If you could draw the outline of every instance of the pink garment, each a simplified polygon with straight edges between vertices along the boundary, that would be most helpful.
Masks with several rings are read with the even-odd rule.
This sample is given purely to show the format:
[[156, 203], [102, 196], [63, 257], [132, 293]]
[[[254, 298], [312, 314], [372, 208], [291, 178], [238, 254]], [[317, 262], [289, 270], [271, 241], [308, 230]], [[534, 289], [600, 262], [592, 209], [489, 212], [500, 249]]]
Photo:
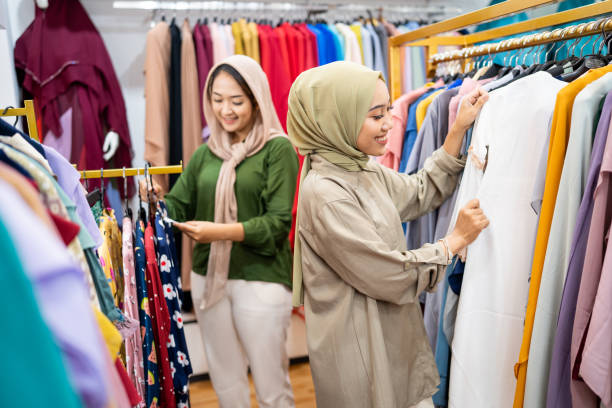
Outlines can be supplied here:
[[72, 108], [68, 108], [60, 117], [60, 125], [62, 132], [60, 135], [55, 135], [53, 131], [49, 130], [43, 138], [43, 144], [53, 148], [70, 162], [72, 147]]
[[106, 366], [107, 373], [107, 377], [109, 384], [109, 398], [111, 402], [111, 405], [117, 408], [132, 408], [130, 402], [129, 398], [126, 391], [116, 367], [110, 357], [105, 360], [107, 367]]
[[[137, 295], [136, 278], [134, 270], [133, 227], [130, 217], [123, 217], [123, 229], [122, 233], [123, 247], [124, 296], [124, 314], [128, 317], [138, 321], [139, 317]], [[142, 340], [140, 330], [136, 330], [133, 335], [127, 338], [125, 342], [126, 368], [129, 377], [142, 400], [146, 401]], [[143, 401], [139, 406], [145, 406]]]
[[[593, 406], [597, 404], [591, 391], [584, 388], [591, 387], [594, 392], [604, 398], [604, 406], [609, 407], [611, 402], [612, 348], [612, 320], [610, 312], [612, 308], [612, 248], [608, 244], [608, 233], [612, 220], [612, 206], [610, 206], [612, 191], [612, 138], [608, 137], [604, 153], [598, 181], [594, 194], [593, 213], [588, 238], [584, 265], [580, 285], [573, 328], [571, 350], [572, 376], [572, 399], [574, 407]], [[576, 380], [580, 374], [585, 382]]]
[[215, 22], [211, 22], [209, 25], [212, 44], [213, 46], [213, 60], [214, 64], [217, 64], [225, 58], [227, 53], [226, 45], [224, 39], [226, 34], [224, 29], [222, 25], [220, 25]]
[[383, 165], [398, 172], [401, 159], [404, 137], [405, 132], [409, 106], [427, 91], [428, 87], [422, 87], [414, 90], [403, 95], [393, 103], [392, 117], [393, 125], [392, 129], [388, 132], [388, 139], [385, 153], [377, 158], [378, 162]]

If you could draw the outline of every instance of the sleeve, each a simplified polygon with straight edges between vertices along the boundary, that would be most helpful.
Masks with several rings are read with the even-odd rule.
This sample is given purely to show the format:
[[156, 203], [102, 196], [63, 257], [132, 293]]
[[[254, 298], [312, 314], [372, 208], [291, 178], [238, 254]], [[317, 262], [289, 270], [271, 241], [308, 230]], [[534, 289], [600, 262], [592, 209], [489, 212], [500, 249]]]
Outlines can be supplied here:
[[252, 248], [261, 255], [272, 256], [276, 254], [279, 242], [287, 240], [291, 226], [293, 201], [297, 182], [298, 166], [298, 161], [296, 153], [287, 138], [274, 141], [268, 156], [268, 171], [266, 185], [262, 194], [262, 199], [264, 203], [264, 212], [261, 216], [255, 217], [243, 222], [244, 232], [244, 239], [243, 244]]
[[195, 219], [195, 208], [197, 200], [197, 176], [203, 164], [205, 149], [208, 148], [204, 145], [197, 149], [184, 171], [177, 180], [169, 193], [164, 196], [164, 200], [167, 205], [168, 213], [169, 217], [179, 222], [185, 222]]
[[378, 165], [382, 178], [403, 222], [412, 220], [439, 207], [444, 201], [453, 192], [458, 180], [458, 175], [465, 166], [465, 158], [459, 159], [448, 154], [444, 149], [440, 148], [433, 153], [431, 157], [426, 160], [421, 170], [414, 174], [410, 175], [399, 173]]
[[407, 251], [394, 250], [380, 237], [373, 222], [366, 213], [353, 199], [347, 198], [326, 203], [313, 212], [313, 221], [307, 224], [313, 229], [299, 228], [304, 240], [318, 256], [346, 282], [360, 292], [371, 298], [397, 304], [405, 304], [417, 301], [419, 294], [424, 290], [432, 291], [443, 276], [448, 260], [443, 243], [427, 244], [418, 249]]

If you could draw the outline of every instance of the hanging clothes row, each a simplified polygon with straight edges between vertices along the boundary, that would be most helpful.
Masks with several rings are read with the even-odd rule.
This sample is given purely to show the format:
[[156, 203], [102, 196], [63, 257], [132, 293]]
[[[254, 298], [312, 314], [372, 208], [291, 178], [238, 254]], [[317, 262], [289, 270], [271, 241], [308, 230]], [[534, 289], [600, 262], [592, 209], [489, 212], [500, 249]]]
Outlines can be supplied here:
[[[4, 236], [0, 250], [6, 255], [6, 268], [1, 274], [17, 298], [9, 303], [15, 310], [13, 314], [28, 322], [13, 325], [16, 335], [7, 337], [5, 347], [14, 351], [14, 370], [23, 370], [23, 375], [10, 375], [2, 383], [1, 405], [46, 405], [49, 400], [66, 407], [105, 407], [111, 405], [122, 407], [188, 407], [188, 378], [192, 371], [184, 335], [181, 308], [182, 291], [177, 269], [171, 228], [166, 221], [164, 203], [160, 203], [150, 222], [145, 215], [136, 221], [136, 232], [132, 227], [132, 220], [128, 210], [120, 229], [112, 209], [104, 209], [101, 200], [96, 200], [91, 209], [78, 172], [55, 148], [39, 144], [0, 119], [0, 189], [4, 198], [0, 204], [0, 232]], [[34, 393], [25, 388], [22, 379], [26, 376], [31, 380], [28, 384], [48, 391]]]
[[439, 407], [587, 407], [612, 406], [610, 376], [612, 364], [612, 335], [608, 318], [611, 293], [606, 237], [610, 226], [608, 183], [608, 158], [612, 97], [612, 57], [604, 54], [516, 66], [487, 65], [464, 74], [447, 75], [401, 96], [394, 104], [394, 128], [389, 132], [388, 150], [379, 162], [398, 171], [412, 173], [421, 168], [433, 151], [441, 147], [448, 130], [452, 127], [463, 97], [479, 86], [491, 95], [467, 136], [463, 149], [468, 161], [456, 193], [437, 210], [405, 225], [408, 247], [416, 248], [439, 239], [453, 230], [459, 209], [476, 197], [491, 224], [451, 265], [435, 293], [426, 295], [425, 324], [442, 382], [433, 402]]
[[[338, 60], [350, 60], [387, 73], [387, 36], [417, 28], [419, 23], [413, 22], [396, 27], [387, 21], [357, 21], [350, 24], [328, 24], [321, 22], [313, 24], [285, 22], [275, 26], [239, 19], [233, 22], [217, 22], [215, 17], [211, 22], [198, 20], [194, 26], [186, 19], [179, 28], [175, 20], [158, 22], [147, 34], [145, 65], [145, 160], [155, 166], [178, 164], [182, 160], [186, 166], [199, 145], [206, 142], [209, 134], [202, 108], [206, 80], [212, 67], [231, 55], [246, 54], [260, 63], [269, 80], [273, 101], [282, 125], [286, 127], [288, 95], [291, 85], [300, 73], [307, 69]], [[192, 264], [193, 241], [184, 234], [177, 238], [177, 249], [181, 253], [180, 268], [185, 290], [189, 290]], [[413, 61], [422, 73], [410, 87], [424, 84], [423, 51], [418, 49]], [[152, 176], [164, 191], [168, 191], [175, 180], [165, 175]], [[297, 199], [295, 199], [293, 213], [294, 222], [297, 211]], [[289, 237], [292, 243], [295, 231], [293, 226]], [[300, 156], [300, 167], [303, 160]]]

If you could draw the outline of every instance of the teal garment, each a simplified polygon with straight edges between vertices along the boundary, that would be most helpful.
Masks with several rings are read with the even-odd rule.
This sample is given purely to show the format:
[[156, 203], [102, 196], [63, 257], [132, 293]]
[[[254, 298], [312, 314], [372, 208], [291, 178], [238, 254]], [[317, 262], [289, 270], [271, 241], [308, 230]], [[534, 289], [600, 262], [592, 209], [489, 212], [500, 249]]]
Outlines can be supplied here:
[[[288, 139], [279, 137], [271, 140], [256, 154], [243, 160], [236, 168], [235, 190], [237, 203], [237, 221], [243, 224], [245, 236], [243, 242], [233, 242], [228, 278], [281, 283], [291, 287], [291, 265], [292, 259], [288, 237], [292, 220], [292, 209], [298, 171], [297, 155]], [[167, 205], [170, 218], [180, 222], [194, 220], [214, 222], [215, 192], [220, 169], [223, 161], [212, 153], [205, 144], [197, 149], [185, 170], [181, 175], [172, 189], [164, 198]], [[193, 272], [206, 276], [210, 248], [210, 244], [196, 243], [193, 254]]]
[[58, 407], [75, 408], [82, 406], [80, 399], [70, 383], [60, 348], [54, 341], [51, 332], [44, 322], [37, 304], [31, 283], [25, 274], [9, 233], [0, 219], [0, 256], [2, 260], [0, 267], [0, 286], [7, 289], [2, 297], [4, 314], [2, 319], [4, 327], [10, 329], [10, 335], [2, 336], [0, 340], [0, 350], [4, 350], [3, 365], [4, 369], [0, 370], [0, 407], [14, 407], [35, 408], [53, 405]]

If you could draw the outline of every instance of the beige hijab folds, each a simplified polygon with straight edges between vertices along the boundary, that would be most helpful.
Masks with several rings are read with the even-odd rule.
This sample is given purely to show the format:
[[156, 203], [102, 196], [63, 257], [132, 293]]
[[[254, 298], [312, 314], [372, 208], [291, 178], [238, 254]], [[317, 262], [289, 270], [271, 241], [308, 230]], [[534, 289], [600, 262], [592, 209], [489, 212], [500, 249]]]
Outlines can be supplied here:
[[[237, 223], [237, 205], [234, 187], [236, 179], [235, 169], [245, 158], [253, 156], [262, 149], [268, 140], [277, 137], [286, 137], [283, 131], [272, 101], [270, 89], [266, 75], [258, 63], [246, 56], [240, 55], [234, 55], [225, 59], [211, 69], [211, 74], [220, 64], [227, 64], [236, 69], [245, 80], [254, 96], [257, 104], [256, 119], [253, 127], [244, 142], [232, 144], [230, 136], [224, 129], [214, 115], [210, 101], [206, 92], [203, 99], [204, 114], [211, 132], [208, 147], [214, 154], [223, 160], [216, 187], [215, 200], [214, 223]], [[200, 308], [204, 309], [213, 305], [223, 297], [226, 283], [228, 278], [232, 241], [214, 241], [211, 245], [206, 278], [206, 288]], [[208, 90], [210, 78], [209, 74], [204, 90]]]
[[[292, 85], [289, 96], [289, 107], [287, 123], [288, 134], [291, 141], [305, 157], [300, 178], [300, 186], [310, 169], [310, 154], [319, 154], [328, 161], [349, 171], [362, 171], [370, 158], [366, 154], [357, 149], [357, 138], [373, 99], [377, 80], [383, 78], [381, 73], [355, 63], [340, 61], [311, 69], [302, 73]], [[301, 247], [298, 221], [295, 238], [293, 272], [293, 305], [299, 307], [303, 302]], [[298, 220], [300, 209], [298, 196]]]

